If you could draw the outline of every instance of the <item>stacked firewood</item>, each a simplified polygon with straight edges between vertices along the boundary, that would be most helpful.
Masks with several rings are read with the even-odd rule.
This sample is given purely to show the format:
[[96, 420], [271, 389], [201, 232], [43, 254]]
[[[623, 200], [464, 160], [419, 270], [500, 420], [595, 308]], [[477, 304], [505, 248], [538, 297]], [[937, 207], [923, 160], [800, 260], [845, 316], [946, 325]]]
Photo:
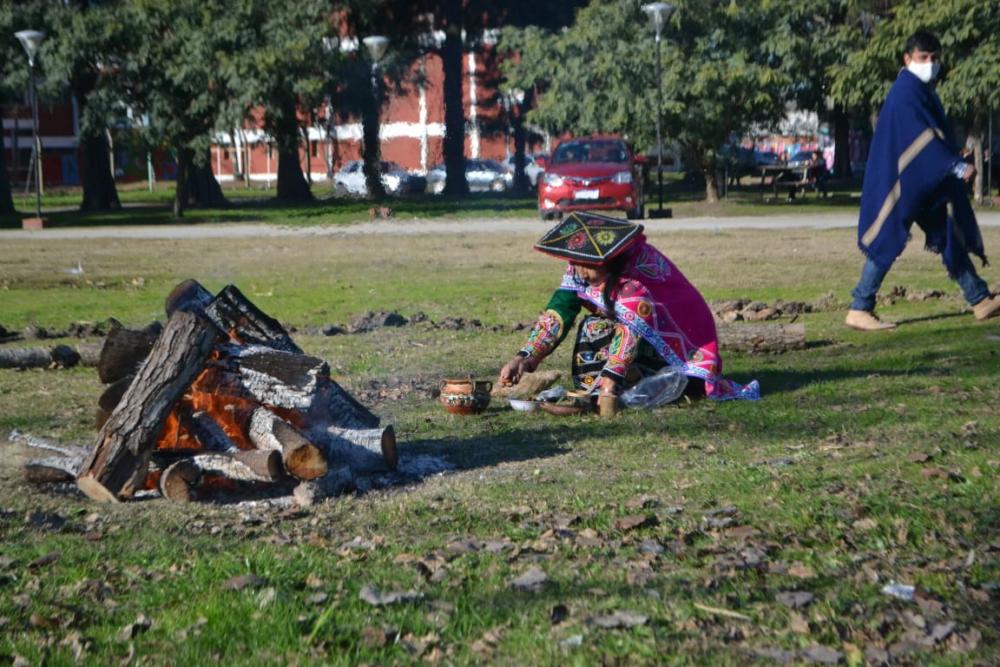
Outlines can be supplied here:
[[132, 330], [113, 325], [102, 347], [96, 370], [106, 387], [98, 402], [96, 446], [83, 457], [74, 449], [60, 461], [32, 461], [26, 469], [29, 479], [49, 481], [71, 471], [80, 489], [92, 499], [111, 502], [133, 498], [141, 490], [156, 489], [165, 497], [176, 501], [290, 492], [303, 505], [352, 487], [355, 473], [396, 467], [395, 433], [332, 379], [328, 364], [302, 352], [278, 322], [261, 311], [232, 285], [213, 295], [193, 279], [178, 285], [166, 299], [167, 324]]

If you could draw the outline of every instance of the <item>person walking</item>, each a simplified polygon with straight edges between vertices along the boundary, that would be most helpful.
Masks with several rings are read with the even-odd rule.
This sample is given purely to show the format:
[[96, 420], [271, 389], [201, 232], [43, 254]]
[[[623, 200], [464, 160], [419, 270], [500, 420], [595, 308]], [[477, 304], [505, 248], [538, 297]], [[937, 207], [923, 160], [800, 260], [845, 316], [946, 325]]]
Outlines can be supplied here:
[[848, 327], [863, 331], [893, 330], [897, 324], [881, 320], [874, 313], [877, 293], [886, 275], [908, 241], [911, 227], [914, 222], [925, 232], [927, 249], [940, 254], [949, 276], [958, 283], [977, 320], [985, 320], [1000, 313], [1000, 296], [992, 295], [986, 282], [977, 274], [969, 255], [974, 255], [987, 264], [981, 234], [964, 185], [975, 176], [975, 167], [964, 160], [958, 151], [942, 105], [933, 85], [940, 69], [941, 46], [936, 36], [926, 31], [918, 31], [907, 40], [902, 59], [904, 65], [892, 87], [881, 110], [871, 145], [863, 182], [858, 232], [858, 244], [866, 258], [845, 322]]

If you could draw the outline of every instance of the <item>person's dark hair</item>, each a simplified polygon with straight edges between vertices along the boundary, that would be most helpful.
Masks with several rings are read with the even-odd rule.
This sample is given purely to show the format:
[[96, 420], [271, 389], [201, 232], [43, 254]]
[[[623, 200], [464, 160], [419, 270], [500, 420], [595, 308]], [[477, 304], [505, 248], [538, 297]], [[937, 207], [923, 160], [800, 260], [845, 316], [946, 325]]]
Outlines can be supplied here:
[[916, 50], [928, 52], [941, 52], [941, 44], [936, 35], [926, 30], [919, 30], [907, 39], [903, 53], [909, 54]]
[[613, 320], [615, 319], [615, 308], [614, 291], [617, 287], [626, 267], [627, 259], [627, 253], [618, 256], [606, 265], [607, 277], [602, 291], [602, 295], [605, 306], [605, 316]]

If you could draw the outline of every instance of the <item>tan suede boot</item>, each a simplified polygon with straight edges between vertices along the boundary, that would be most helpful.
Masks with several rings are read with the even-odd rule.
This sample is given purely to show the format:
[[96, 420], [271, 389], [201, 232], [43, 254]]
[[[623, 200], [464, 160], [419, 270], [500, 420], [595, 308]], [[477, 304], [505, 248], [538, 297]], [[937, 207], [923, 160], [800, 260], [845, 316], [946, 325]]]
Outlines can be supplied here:
[[977, 321], [983, 321], [1000, 314], [1000, 294], [986, 298], [972, 307], [974, 316]]
[[845, 325], [851, 328], [861, 331], [875, 331], [896, 329], [897, 324], [881, 320], [871, 312], [867, 311], [850, 309], [845, 319]]

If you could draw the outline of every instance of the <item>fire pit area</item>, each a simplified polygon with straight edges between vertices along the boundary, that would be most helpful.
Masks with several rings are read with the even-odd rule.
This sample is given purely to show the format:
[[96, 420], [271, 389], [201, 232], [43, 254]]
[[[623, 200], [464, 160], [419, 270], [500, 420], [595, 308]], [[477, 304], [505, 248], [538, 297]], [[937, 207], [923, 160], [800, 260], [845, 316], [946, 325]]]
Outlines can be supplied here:
[[229, 501], [291, 495], [300, 506], [354, 489], [359, 475], [390, 474], [398, 465], [395, 432], [331, 378], [328, 363], [302, 352], [279, 322], [262, 312], [232, 284], [214, 295], [195, 280], [180, 283], [166, 299], [166, 325], [155, 323], [139, 331], [113, 324], [101, 349], [96, 371], [106, 388], [98, 400], [96, 444], [90, 449], [59, 445], [21, 434], [17, 439], [31, 447], [53, 450], [56, 455], [30, 462], [24, 467], [27, 480], [38, 483], [74, 480], [82, 492], [96, 501], [117, 502], [158, 494], [172, 501], [222, 500]]

